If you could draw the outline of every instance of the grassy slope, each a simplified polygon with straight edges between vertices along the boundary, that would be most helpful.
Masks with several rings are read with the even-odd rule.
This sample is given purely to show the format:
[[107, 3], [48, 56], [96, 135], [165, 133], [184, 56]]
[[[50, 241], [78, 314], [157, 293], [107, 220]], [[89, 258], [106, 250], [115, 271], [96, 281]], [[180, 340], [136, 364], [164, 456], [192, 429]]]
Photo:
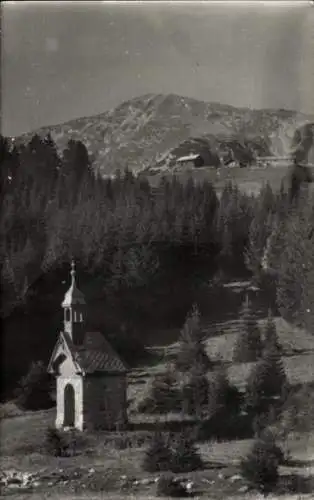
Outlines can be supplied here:
[[[35, 470], [43, 473], [61, 468], [67, 471], [77, 468], [85, 470], [85, 480], [88, 484], [87, 472], [90, 467], [94, 467], [96, 471], [93, 481], [100, 484], [108, 474], [117, 479], [124, 474], [142, 478], [141, 463], [144, 448], [138, 444], [138, 436], [146, 433], [142, 430], [128, 433], [132, 438], [133, 446], [122, 449], [114, 445], [115, 441], [114, 435], [104, 432], [88, 435], [83, 454], [70, 458], [57, 458], [44, 455], [42, 444], [47, 426], [53, 424], [55, 410], [38, 412], [30, 412], [10, 418], [3, 418], [1, 422], [1, 469]], [[293, 383], [314, 380], [314, 338], [304, 331], [293, 327], [280, 318], [276, 319], [279, 338], [284, 349], [284, 360], [288, 376]], [[201, 443], [199, 449], [206, 463], [219, 463], [225, 477], [230, 476], [236, 472], [235, 468], [242, 456], [246, 454], [251, 444], [250, 440], [236, 440], [231, 442], [209, 442]], [[204, 327], [213, 332], [217, 334], [207, 340], [207, 349], [212, 358], [230, 360], [235, 339], [238, 333], [238, 321], [227, 321], [222, 323], [210, 324]], [[217, 470], [209, 469], [191, 475], [195, 481], [207, 480], [211, 498], [234, 498], [238, 490], [225, 479], [219, 479]], [[303, 435], [291, 436], [285, 444], [289, 449], [292, 457], [298, 460], [314, 460], [314, 433]], [[148, 366], [130, 373], [129, 398], [141, 398], [145, 384], [152, 375], [163, 370], [166, 366], [161, 363], [154, 366]], [[249, 370], [249, 365], [231, 365], [229, 369], [230, 378], [241, 387]], [[125, 498], [125, 496], [113, 494], [102, 495], [98, 492], [89, 491], [95, 486], [87, 486], [85, 498]], [[66, 486], [58, 486], [58, 492], [51, 488], [51, 498], [69, 498]], [[138, 421], [150, 420], [148, 416], [141, 415], [131, 416], [131, 420]], [[169, 354], [177, 349], [176, 343], [167, 348]], [[134, 495], [127, 498], [141, 498], [141, 490]], [[7, 405], [7, 409], [14, 414], [14, 405]], [[312, 466], [307, 472], [313, 475], [314, 471]], [[16, 499], [23, 497], [15, 494]], [[294, 496], [285, 496], [290, 500]], [[253, 500], [254, 496], [247, 496]], [[150, 490], [147, 494], [154, 493]]]
[[[285, 166], [269, 166], [265, 168], [256, 168], [252, 167], [248, 168], [232, 167], [234, 168], [223, 167], [218, 170], [211, 168], [202, 167], [188, 171], [177, 172], [173, 174], [167, 171], [153, 175], [147, 175], [148, 182], [154, 187], [158, 186], [160, 181], [163, 176], [168, 177], [174, 175], [183, 182], [192, 177], [195, 182], [200, 182], [207, 180], [213, 184], [219, 194], [223, 188], [226, 182], [236, 183], [241, 191], [254, 195], [258, 194], [263, 185], [269, 183], [273, 190], [279, 190], [283, 181], [285, 188], [289, 188], [289, 179], [291, 168], [290, 164]], [[309, 189], [314, 189], [312, 184]]]

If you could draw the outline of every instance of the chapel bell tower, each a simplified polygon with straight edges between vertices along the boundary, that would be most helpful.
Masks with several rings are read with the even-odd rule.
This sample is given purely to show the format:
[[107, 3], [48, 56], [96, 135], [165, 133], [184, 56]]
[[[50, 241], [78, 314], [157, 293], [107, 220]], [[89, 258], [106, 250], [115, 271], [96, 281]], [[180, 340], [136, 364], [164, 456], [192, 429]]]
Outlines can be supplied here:
[[82, 344], [84, 335], [84, 328], [86, 325], [86, 304], [84, 296], [80, 290], [76, 287], [76, 279], [75, 264], [72, 259], [71, 266], [71, 285], [69, 289], [66, 293], [62, 303], [62, 307], [64, 311], [64, 330], [71, 338], [73, 344], [78, 345]]

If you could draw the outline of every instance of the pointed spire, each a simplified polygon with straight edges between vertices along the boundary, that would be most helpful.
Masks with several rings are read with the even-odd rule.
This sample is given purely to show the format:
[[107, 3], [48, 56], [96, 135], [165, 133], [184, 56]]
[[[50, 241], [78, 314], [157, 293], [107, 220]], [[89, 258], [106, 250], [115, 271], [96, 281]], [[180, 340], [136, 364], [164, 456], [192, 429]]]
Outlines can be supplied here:
[[85, 299], [83, 293], [77, 288], [76, 279], [75, 261], [72, 258], [71, 265], [71, 272], [70, 270], [71, 278], [71, 285], [69, 289], [66, 293], [62, 305], [64, 307], [69, 307], [75, 304], [85, 304]]

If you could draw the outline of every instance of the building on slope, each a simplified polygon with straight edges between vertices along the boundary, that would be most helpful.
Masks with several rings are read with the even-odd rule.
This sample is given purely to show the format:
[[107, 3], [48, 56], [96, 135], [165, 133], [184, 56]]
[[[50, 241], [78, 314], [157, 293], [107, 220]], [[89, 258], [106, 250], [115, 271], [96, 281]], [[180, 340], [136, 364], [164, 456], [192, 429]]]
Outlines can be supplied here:
[[204, 158], [199, 154], [191, 154], [189, 155], [180, 157], [176, 159], [176, 165], [182, 167], [182, 166], [186, 168], [195, 168], [200, 167], [204, 165]]
[[126, 378], [128, 369], [108, 342], [100, 332], [86, 332], [86, 306], [85, 297], [76, 285], [74, 261], [72, 262], [71, 277], [71, 285], [64, 298], [62, 305], [64, 313], [63, 329], [60, 333], [48, 366], [48, 372], [56, 377], [56, 399], [57, 403], [55, 424], [57, 428], [74, 428], [81, 430], [88, 428], [114, 429], [124, 427], [127, 423], [127, 385]]

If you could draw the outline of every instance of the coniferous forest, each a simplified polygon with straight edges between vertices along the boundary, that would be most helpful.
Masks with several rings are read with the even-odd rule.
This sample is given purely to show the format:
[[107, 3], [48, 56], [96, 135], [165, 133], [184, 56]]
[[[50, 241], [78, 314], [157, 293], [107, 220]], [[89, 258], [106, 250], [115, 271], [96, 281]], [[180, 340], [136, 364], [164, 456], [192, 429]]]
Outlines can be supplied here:
[[314, 201], [298, 181], [300, 166], [295, 166], [289, 189], [275, 192], [266, 184], [257, 197], [240, 192], [236, 185], [226, 184], [219, 196], [209, 181], [197, 184], [191, 178], [184, 185], [174, 177], [162, 179], [154, 189], [144, 177], [134, 177], [131, 171], [118, 172], [113, 179], [104, 179], [96, 174], [86, 148], [80, 141], [70, 140], [61, 154], [50, 135], [43, 139], [35, 135], [27, 145], [13, 145], [9, 139], [1, 137], [0, 146], [1, 176], [1, 299], [3, 374], [2, 398], [8, 396], [32, 361], [48, 359], [62, 323], [61, 302], [68, 285], [70, 259], [75, 259], [78, 272], [79, 286], [86, 295], [89, 306], [89, 328], [104, 331], [124, 358], [130, 363], [144, 355], [152, 328], [180, 326], [204, 283], [218, 281], [220, 276], [252, 278], [258, 286], [272, 292], [267, 295], [275, 299], [271, 307], [276, 306], [285, 318], [304, 325], [312, 332], [314, 321]]

